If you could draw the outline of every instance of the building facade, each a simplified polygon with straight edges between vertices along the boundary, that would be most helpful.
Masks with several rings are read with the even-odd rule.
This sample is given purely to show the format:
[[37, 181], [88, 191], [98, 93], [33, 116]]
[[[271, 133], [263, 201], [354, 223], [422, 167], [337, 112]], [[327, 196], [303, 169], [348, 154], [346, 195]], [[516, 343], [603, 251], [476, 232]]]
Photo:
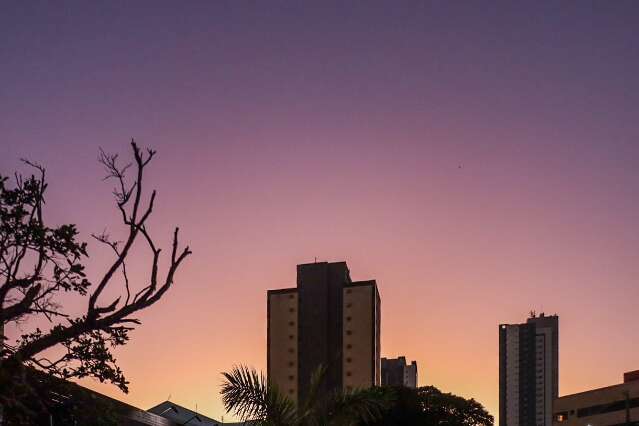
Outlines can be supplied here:
[[499, 329], [499, 340], [500, 426], [552, 426], [552, 405], [559, 392], [558, 379], [558, 345], [559, 331], [557, 315], [547, 316], [542, 313], [539, 317], [533, 313], [524, 324], [500, 324]]
[[401, 356], [394, 359], [381, 358], [381, 384], [384, 386], [401, 386], [416, 389], [418, 381], [417, 362], [413, 361], [408, 365], [405, 356]]
[[199, 426], [223, 426], [227, 425], [238, 426], [247, 426], [251, 424], [250, 422], [225, 423], [221, 421], [206, 416], [198, 412], [179, 405], [170, 401], [165, 401], [147, 410], [153, 415], [162, 418], [166, 422], [148, 423], [154, 426], [176, 426], [180, 425]]
[[323, 262], [297, 265], [297, 287], [267, 291], [268, 324], [267, 339], [267, 368], [269, 381], [295, 401], [304, 398], [314, 372], [322, 365], [326, 370], [320, 392], [327, 392], [336, 389], [364, 388], [379, 385], [381, 373], [380, 358], [380, 342], [381, 302], [375, 280], [352, 282], [346, 262]]
[[0, 425], [45, 425], [49, 426], [72, 425], [98, 425], [111, 424], [121, 426], [179, 426], [183, 425], [196, 426], [250, 426], [251, 422], [238, 422], [228, 423], [219, 421], [166, 400], [146, 411], [77, 384], [45, 373], [26, 366], [22, 373], [23, 379], [38, 396], [37, 405], [26, 406], [26, 410], [33, 410], [28, 419], [14, 417], [22, 410], [12, 411], [3, 416], [0, 411]]
[[624, 383], [560, 397], [554, 401], [553, 412], [553, 426], [639, 426], [639, 370], [624, 374]]

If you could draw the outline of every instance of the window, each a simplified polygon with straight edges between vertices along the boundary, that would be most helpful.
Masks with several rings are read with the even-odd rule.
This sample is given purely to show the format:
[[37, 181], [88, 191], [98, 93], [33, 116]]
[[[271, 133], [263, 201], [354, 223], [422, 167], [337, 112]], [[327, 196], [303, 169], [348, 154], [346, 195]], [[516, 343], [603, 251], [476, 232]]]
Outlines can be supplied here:
[[[625, 409], [626, 403], [625, 399], [615, 401], [605, 404], [596, 405], [588, 407], [577, 409], [577, 417], [584, 417], [593, 415], [600, 414], [608, 413], [616, 411], [621, 411]], [[628, 402], [630, 409], [639, 407], [639, 398], [632, 398], [628, 400]]]
[[346, 360], [347, 363], [351, 363], [352, 359], [349, 357], [347, 357]]
[[294, 321], [290, 321], [289, 324], [289, 326], [294, 326], [295, 324], [295, 322]]
[[296, 364], [292, 361], [291, 361], [288, 363], [289, 367], [294, 367], [295, 365]]
[[296, 378], [295, 377], [294, 375], [289, 375], [289, 380], [292, 381]]
[[349, 377], [353, 374], [349, 371], [347, 371], [346, 374], [347, 377]]
[[296, 312], [295, 311], [295, 308], [291, 307], [290, 309], [289, 307], [289, 312], [292, 313]]
[[289, 335], [289, 339], [292, 340], [294, 339], [294, 335]]
[[347, 322], [350, 322], [352, 318], [349, 316], [347, 316], [346, 319]]
[[289, 348], [289, 353], [293, 354], [295, 352], [293, 348]]
[[352, 335], [352, 331], [351, 330], [347, 330], [346, 333], [348, 335]]
[[346, 347], [347, 349], [351, 349], [352, 348], [352, 344], [347, 344]]

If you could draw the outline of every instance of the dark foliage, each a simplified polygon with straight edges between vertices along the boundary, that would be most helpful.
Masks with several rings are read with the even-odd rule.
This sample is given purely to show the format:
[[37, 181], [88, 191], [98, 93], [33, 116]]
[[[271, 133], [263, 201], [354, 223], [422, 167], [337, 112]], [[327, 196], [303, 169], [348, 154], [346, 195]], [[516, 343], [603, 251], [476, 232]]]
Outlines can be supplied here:
[[359, 389], [342, 392], [333, 392], [326, 395], [320, 394], [319, 389], [325, 375], [325, 369], [321, 367], [317, 369], [312, 378], [307, 398], [296, 404], [267, 381], [266, 376], [244, 366], [234, 368], [231, 372], [223, 373], [225, 379], [221, 391], [226, 409], [244, 420], [250, 420], [254, 425], [273, 426], [322, 426], [326, 425], [351, 426], [374, 421], [381, 418], [382, 412], [392, 403], [392, 395], [377, 388], [369, 389]]
[[493, 418], [480, 403], [472, 399], [467, 399], [448, 393], [444, 393], [432, 386], [413, 389], [404, 387], [394, 388], [386, 388], [386, 392], [391, 392], [395, 397], [395, 402], [389, 410], [385, 410], [382, 420], [366, 424], [377, 426], [407, 426], [411, 425], [446, 426], [493, 426]]
[[[127, 380], [113, 357], [112, 348], [128, 343], [130, 331], [141, 322], [134, 315], [157, 302], [168, 290], [180, 265], [191, 252], [188, 248], [178, 249], [178, 228], [174, 230], [168, 268], [163, 278], [159, 273], [159, 262], [161, 249], [157, 248], [148, 230], [148, 221], [153, 209], [156, 194], [153, 190], [145, 203], [143, 187], [144, 170], [155, 155], [155, 150], [142, 151], [132, 140], [133, 163], [122, 166], [118, 163], [118, 156], [100, 152], [100, 163], [106, 168], [107, 178], [116, 181], [114, 193], [117, 209], [128, 235], [124, 241], [112, 241], [106, 233], [91, 236], [114, 253], [114, 260], [101, 276], [92, 281], [86, 276], [84, 262], [88, 256], [86, 243], [79, 241], [76, 225], [68, 224], [53, 226], [45, 222], [45, 197], [48, 184], [44, 168], [36, 163], [24, 161], [37, 172], [26, 178], [16, 174], [12, 180], [0, 174], [0, 406], [8, 412], [21, 410], [28, 414], [38, 408], [32, 402], [42, 402], [40, 409], [47, 404], [40, 400], [38, 392], [25, 378], [25, 370], [34, 369], [62, 379], [89, 377], [112, 383], [127, 393]], [[126, 261], [136, 241], [144, 242], [152, 255], [150, 278], [135, 291], [127, 276]], [[38, 318], [48, 319], [49, 327], [43, 330], [38, 328], [10, 342], [4, 336], [5, 325], [31, 321]], [[80, 316], [72, 316], [60, 303], [59, 296], [64, 293], [73, 293], [86, 297], [86, 310]], [[114, 286], [121, 273], [122, 296], [104, 302], [105, 288]], [[49, 349], [63, 348], [61, 357], [48, 359]], [[135, 176], [129, 182], [125, 174], [131, 166]]]

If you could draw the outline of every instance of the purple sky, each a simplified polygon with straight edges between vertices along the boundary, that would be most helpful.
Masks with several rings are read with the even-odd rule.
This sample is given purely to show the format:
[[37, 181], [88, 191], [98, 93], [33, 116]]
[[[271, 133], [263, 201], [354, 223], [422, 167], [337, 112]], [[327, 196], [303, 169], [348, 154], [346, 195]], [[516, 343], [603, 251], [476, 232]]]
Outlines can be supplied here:
[[[601, 2], [101, 2], [12, 2], [0, 6], [0, 172], [21, 169], [18, 159], [23, 156], [46, 164], [51, 181], [49, 205], [51, 221], [77, 222], [83, 234], [115, 228], [117, 217], [96, 160], [98, 147], [126, 154], [130, 137], [159, 151], [148, 180], [160, 191], [154, 229], [164, 243], [176, 223], [195, 251], [166, 300], [142, 316], [145, 322], [119, 358], [133, 385], [127, 397], [110, 388], [89, 385], [146, 408], [172, 395], [176, 401], [220, 417], [219, 372], [239, 362], [265, 367], [265, 289], [294, 285], [295, 264], [314, 260], [348, 260], [354, 279], [378, 278], [383, 304], [382, 353], [388, 356], [403, 354], [420, 362], [421, 382], [478, 399], [497, 414], [497, 324], [523, 321], [529, 309], [557, 312], [561, 319], [561, 394], [616, 383], [624, 370], [637, 369], [638, 338], [631, 325], [637, 321], [639, 230], [639, 137], [639, 2], [629, 1]], [[99, 272], [109, 257], [94, 247], [91, 270]], [[141, 279], [146, 264], [136, 266]]]

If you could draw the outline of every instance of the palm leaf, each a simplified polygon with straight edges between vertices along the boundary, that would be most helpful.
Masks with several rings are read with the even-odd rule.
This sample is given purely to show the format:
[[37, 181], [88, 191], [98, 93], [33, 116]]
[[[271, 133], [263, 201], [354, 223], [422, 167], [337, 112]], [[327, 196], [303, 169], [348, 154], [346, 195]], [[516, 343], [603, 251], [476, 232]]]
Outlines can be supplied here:
[[390, 407], [394, 400], [394, 395], [386, 390], [378, 388], [371, 388], [369, 389], [357, 389], [350, 391], [338, 392], [334, 393], [328, 401], [325, 411], [326, 415], [326, 424], [348, 426], [363, 423], [373, 422], [382, 418], [384, 411]]
[[250, 421], [257, 426], [319, 426], [323, 425], [340, 426], [350, 426], [373, 421], [380, 419], [384, 410], [390, 406], [394, 399], [394, 395], [380, 388], [362, 389], [343, 392], [339, 391], [325, 395], [320, 394], [321, 385], [327, 369], [321, 366], [314, 371], [306, 398], [297, 406], [273, 385], [269, 383], [263, 373], [258, 373], [255, 369], [244, 366], [237, 366], [227, 373], [223, 373], [224, 379], [221, 392], [226, 410], [232, 412], [244, 421]]
[[292, 425], [297, 423], [295, 408], [294, 404], [274, 387], [269, 385], [263, 373], [258, 373], [255, 369], [244, 366], [235, 366], [232, 371], [223, 373], [224, 379], [221, 392], [226, 410], [232, 412], [244, 421], [251, 420], [257, 425], [267, 425], [271, 426]]
[[326, 373], [327, 368], [323, 365], [320, 365], [312, 374], [309, 387], [306, 398], [301, 402], [298, 411], [299, 416], [301, 421], [308, 423], [311, 418], [316, 415], [316, 413], [318, 406], [321, 402], [319, 396], [319, 390]]

